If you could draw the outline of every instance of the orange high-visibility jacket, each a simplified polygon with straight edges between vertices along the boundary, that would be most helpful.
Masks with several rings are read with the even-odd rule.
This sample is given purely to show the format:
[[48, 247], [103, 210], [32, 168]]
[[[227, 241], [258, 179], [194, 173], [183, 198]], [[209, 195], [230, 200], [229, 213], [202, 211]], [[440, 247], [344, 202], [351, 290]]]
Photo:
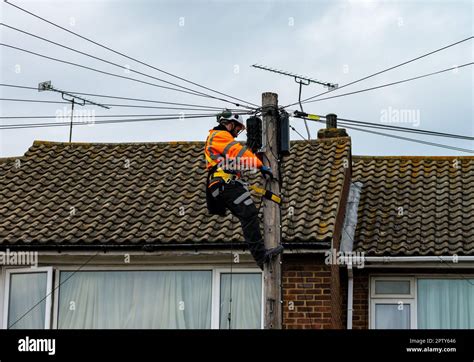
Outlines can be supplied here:
[[229, 160], [242, 160], [248, 164], [250, 164], [259, 169], [263, 166], [261, 160], [252, 152], [235, 140], [231, 133], [226, 130], [219, 130], [211, 129], [209, 132], [205, 147], [205, 153], [207, 164], [207, 168], [208, 170], [224, 161], [224, 163], [226, 158]]

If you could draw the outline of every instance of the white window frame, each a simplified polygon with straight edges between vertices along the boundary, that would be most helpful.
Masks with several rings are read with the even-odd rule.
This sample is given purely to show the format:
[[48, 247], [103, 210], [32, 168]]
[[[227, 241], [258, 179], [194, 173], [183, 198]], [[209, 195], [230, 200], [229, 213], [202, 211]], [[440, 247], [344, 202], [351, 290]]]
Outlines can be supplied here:
[[370, 320], [370, 329], [375, 329], [375, 317], [376, 305], [381, 304], [392, 304], [398, 306], [401, 301], [405, 305], [410, 305], [410, 322], [409, 329], [417, 329], [417, 320], [416, 305], [416, 301], [414, 298], [410, 299], [404, 298], [373, 298], [371, 300], [369, 322]]
[[[220, 296], [221, 274], [227, 274], [231, 272], [231, 268], [216, 268], [214, 270], [215, 276], [213, 280], [212, 309], [212, 314], [213, 318], [211, 322], [211, 329], [220, 329]], [[260, 269], [248, 268], [233, 268], [231, 273], [238, 274], [246, 273], [249, 274], [261, 274], [261, 318], [260, 328], [263, 329], [264, 327], [264, 280], [262, 271]]]
[[46, 272], [47, 280], [46, 290], [45, 309], [45, 322], [44, 329], [50, 329], [51, 325], [52, 298], [53, 294], [52, 286], [53, 284], [53, 267], [29, 267], [27, 268], [6, 268], [3, 270], [4, 278], [3, 277], [4, 283], [3, 315], [2, 328], [7, 330], [8, 326], [9, 300], [10, 294], [10, 283], [11, 275], [14, 274], [39, 273]]
[[[230, 268], [223, 268], [210, 265], [188, 266], [144, 266], [88, 266], [82, 267], [79, 271], [77, 266], [59, 266], [54, 268], [55, 276], [55, 285], [53, 295], [53, 302], [52, 325], [52, 329], [58, 329], [59, 298], [60, 290], [59, 284], [61, 272], [74, 271], [82, 272], [85, 271], [170, 271], [209, 271], [212, 273], [211, 280], [211, 329], [219, 329], [220, 319], [220, 275], [223, 273], [230, 273]], [[239, 267], [232, 267], [232, 273], [246, 273], [261, 274], [262, 286], [262, 299], [261, 306], [262, 310], [261, 317], [261, 327], [263, 330], [264, 322], [264, 281], [263, 274], [261, 270], [257, 268]]]
[[[393, 276], [369, 276], [370, 280], [369, 289], [370, 289], [369, 294], [369, 329], [375, 329], [375, 306], [378, 304], [392, 304], [399, 305], [399, 302], [410, 305], [410, 324], [409, 329], [417, 329], [417, 294], [415, 277], [409, 276], [391, 275]], [[375, 294], [375, 281], [388, 281], [409, 281], [410, 285], [410, 294]]]
[[[377, 276], [371, 278], [371, 286], [370, 288], [371, 292], [370, 294], [371, 298], [406, 298], [408, 299], [415, 298], [416, 288], [415, 277], [407, 277], [401, 276], [397, 277], [395, 276], [391, 276], [383, 277]], [[376, 294], [376, 290], [375, 286], [377, 281], [400, 281], [409, 282], [410, 290], [410, 294]]]
[[[370, 281], [369, 285], [368, 302], [369, 309], [368, 313], [369, 321], [369, 329], [375, 329], [375, 304], [386, 304], [397, 303], [401, 301], [412, 306], [410, 308], [411, 312], [411, 329], [418, 329], [417, 322], [418, 317], [417, 310], [418, 299], [417, 292], [418, 286], [417, 284], [419, 279], [463, 279], [460, 275], [455, 273], [447, 274], [431, 274], [422, 273], [414, 275], [413, 274], [407, 275], [394, 274], [386, 275], [369, 275]], [[375, 280], [410, 280], [410, 295], [403, 295], [375, 294]], [[462, 274], [468, 279], [474, 279], [474, 274], [466, 274]]]

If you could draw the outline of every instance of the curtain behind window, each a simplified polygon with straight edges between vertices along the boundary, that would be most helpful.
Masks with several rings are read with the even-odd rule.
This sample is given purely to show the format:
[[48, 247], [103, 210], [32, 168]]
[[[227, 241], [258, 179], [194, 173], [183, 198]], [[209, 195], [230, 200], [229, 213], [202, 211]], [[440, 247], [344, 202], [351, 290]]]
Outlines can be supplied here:
[[417, 307], [418, 321], [418, 328], [423, 329], [474, 329], [474, 279], [418, 279], [418, 303]]
[[212, 273], [208, 271], [109, 271], [87, 272], [61, 272], [61, 283], [70, 277], [60, 288], [58, 328], [65, 329], [71, 328], [88, 329], [104, 328], [133, 329], [191, 329], [210, 328], [211, 318], [211, 285]]
[[[231, 329], [261, 329], [262, 288], [261, 273], [233, 273], [232, 278], [232, 302]], [[220, 329], [229, 329], [229, 323], [228, 318], [230, 303], [231, 275], [228, 273], [221, 274], [220, 293]]]
[[375, 329], [410, 329], [410, 305], [408, 304], [402, 305], [403, 307], [399, 304], [391, 304], [377, 303], [375, 306]]
[[15, 273], [10, 275], [10, 290], [8, 308], [8, 329], [43, 329], [45, 326], [46, 294], [47, 284], [47, 273], [42, 272], [36, 273]]

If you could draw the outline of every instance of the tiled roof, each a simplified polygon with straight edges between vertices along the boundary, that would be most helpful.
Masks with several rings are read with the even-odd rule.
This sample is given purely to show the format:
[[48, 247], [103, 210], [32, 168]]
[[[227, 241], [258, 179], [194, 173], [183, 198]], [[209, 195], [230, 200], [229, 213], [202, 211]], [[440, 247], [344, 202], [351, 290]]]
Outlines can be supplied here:
[[358, 221], [354, 241], [354, 250], [364, 251], [369, 255], [474, 255], [474, 157], [367, 157], [353, 156], [353, 181], [359, 181], [363, 183], [358, 212]]
[[[36, 141], [24, 156], [0, 159], [0, 245], [95, 245], [140, 247], [145, 244], [204, 246], [228, 246], [230, 242], [237, 244], [243, 241], [240, 226], [236, 218], [229, 214], [223, 218], [208, 215], [205, 204], [204, 184], [206, 175], [202, 153], [203, 142], [136, 143], [126, 144], [73, 144]], [[363, 183], [359, 207], [354, 249], [372, 255], [474, 255], [474, 157], [377, 157], [353, 156], [353, 180]], [[334, 233], [337, 214], [340, 207], [347, 161], [350, 157], [350, 138], [337, 138], [310, 142], [292, 142], [292, 154], [286, 158], [282, 169], [283, 195], [282, 216], [282, 233], [284, 242], [294, 246], [327, 245]], [[257, 173], [247, 179], [263, 184]], [[19, 159], [20, 167], [14, 163]]]
[[293, 142], [290, 155], [286, 158], [282, 168], [284, 202], [282, 206], [282, 232], [283, 240], [321, 241], [330, 239], [334, 233], [337, 216], [340, 206], [345, 211], [345, 205], [340, 205], [344, 183], [348, 173], [348, 166], [350, 162], [350, 137], [314, 141], [310, 143], [302, 141]]
[[[0, 174], [0, 245], [99, 245], [137, 245], [147, 244], [174, 245], [221, 244], [238, 243], [243, 241], [239, 222], [230, 213], [224, 218], [208, 215], [205, 202], [205, 180], [206, 176], [202, 142], [184, 142], [115, 144], [59, 143], [36, 141], [21, 159], [21, 167], [15, 169], [10, 162], [1, 163]], [[350, 155], [350, 138], [304, 142], [293, 142], [292, 154], [288, 157], [282, 171], [284, 204], [282, 229], [284, 242], [312, 244], [328, 242], [333, 232], [345, 176], [345, 165]]]
[[9, 157], [5, 158], [0, 158], [0, 178], [2, 177], [13, 167], [16, 160], [21, 159], [21, 157]]

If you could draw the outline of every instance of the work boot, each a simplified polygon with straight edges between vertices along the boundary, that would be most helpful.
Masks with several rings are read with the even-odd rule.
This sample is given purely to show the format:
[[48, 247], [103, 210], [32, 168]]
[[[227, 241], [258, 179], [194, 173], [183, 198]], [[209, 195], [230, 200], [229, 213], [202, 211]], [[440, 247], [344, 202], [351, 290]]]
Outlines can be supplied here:
[[273, 257], [278, 255], [278, 254], [282, 253], [284, 249], [282, 245], [278, 245], [277, 247], [270, 249], [266, 250], [264, 260], [265, 258], [265, 263], [269, 262]]
[[263, 260], [259, 260], [257, 263], [257, 264], [263, 272], [264, 268], [264, 264], [270, 262], [271, 259], [279, 254], [283, 252], [284, 249], [282, 245], [280, 245], [276, 247], [271, 249], [267, 249], [265, 252], [265, 254]]

